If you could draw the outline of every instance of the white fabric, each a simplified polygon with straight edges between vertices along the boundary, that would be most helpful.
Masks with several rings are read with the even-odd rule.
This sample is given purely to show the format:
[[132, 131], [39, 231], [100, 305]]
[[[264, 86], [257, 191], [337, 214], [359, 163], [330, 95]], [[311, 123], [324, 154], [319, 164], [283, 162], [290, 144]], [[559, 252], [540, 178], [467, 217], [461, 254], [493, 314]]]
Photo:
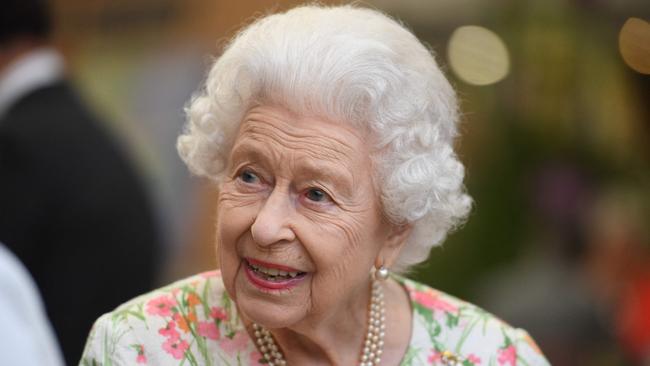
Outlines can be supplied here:
[[[261, 361], [262, 356], [239, 315], [236, 304], [227, 294], [220, 271], [211, 271], [194, 276], [136, 298], [99, 318], [90, 334], [79, 366], [122, 366], [143, 364], [161, 366], [218, 366], [229, 365], [266, 366]], [[412, 312], [412, 331], [409, 345], [399, 366], [454, 365], [446, 360], [451, 355], [462, 360], [457, 365], [472, 366], [550, 366], [535, 343], [525, 331], [510, 326], [476, 306], [414, 281], [394, 276], [409, 294]]]
[[63, 359], [50, 324], [46, 316], [36, 287], [27, 271], [9, 250], [0, 243], [0, 365], [43, 366], [58, 366], [63, 365]]
[[11, 63], [0, 74], [0, 118], [4, 115], [12, 104], [30, 92], [41, 87], [51, 84], [61, 79], [64, 73], [64, 63], [60, 54], [54, 49], [47, 47], [43, 47], [30, 52]]

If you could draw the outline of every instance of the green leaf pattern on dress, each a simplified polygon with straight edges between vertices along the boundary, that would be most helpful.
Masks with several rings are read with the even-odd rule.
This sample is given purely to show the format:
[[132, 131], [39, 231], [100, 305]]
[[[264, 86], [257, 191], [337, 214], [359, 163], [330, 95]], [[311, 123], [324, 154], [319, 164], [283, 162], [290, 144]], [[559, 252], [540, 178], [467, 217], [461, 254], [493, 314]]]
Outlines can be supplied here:
[[[236, 307], [224, 289], [220, 272], [213, 271], [197, 275], [136, 298], [99, 318], [92, 329], [80, 362], [80, 366], [167, 365], [180, 366], [245, 365], [260, 366], [265, 364], [237, 313]], [[400, 366], [443, 365], [443, 357], [457, 357], [462, 366], [547, 366], [548, 363], [526, 332], [511, 327], [479, 308], [419, 283], [400, 277], [395, 277], [404, 287], [409, 294], [413, 311], [411, 339]]]

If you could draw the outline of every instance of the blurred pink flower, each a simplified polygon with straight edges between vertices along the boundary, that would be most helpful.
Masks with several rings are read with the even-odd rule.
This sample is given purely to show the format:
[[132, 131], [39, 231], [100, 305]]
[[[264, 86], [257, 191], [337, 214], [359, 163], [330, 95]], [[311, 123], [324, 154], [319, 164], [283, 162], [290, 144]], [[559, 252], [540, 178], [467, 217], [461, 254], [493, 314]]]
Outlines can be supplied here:
[[427, 360], [429, 364], [434, 364], [434, 363], [439, 361], [442, 359], [441, 354], [442, 353], [438, 352], [434, 349], [432, 349], [430, 354]]
[[189, 347], [189, 344], [184, 340], [170, 338], [164, 343], [163, 343], [162, 347], [167, 353], [171, 354], [174, 358], [179, 360], [183, 358], [186, 351]]
[[262, 357], [261, 353], [256, 350], [252, 352], [251, 351], [249, 358], [249, 365], [252, 366], [264, 366], [267, 364], [265, 363], [261, 363], [264, 361]]
[[199, 322], [197, 328], [198, 334], [204, 337], [215, 340], [219, 339], [220, 335], [220, 331], [219, 330], [214, 322], [215, 321], [207, 321], [203, 322]]
[[172, 308], [178, 304], [175, 299], [167, 295], [162, 295], [150, 300], [147, 304], [147, 313], [151, 315], [167, 316], [171, 315]]
[[227, 315], [222, 308], [217, 307], [213, 307], [211, 308], [210, 317], [213, 317], [211, 318], [216, 319], [227, 320]]
[[147, 363], [147, 359], [145, 355], [144, 354], [144, 346], [141, 344], [132, 345], [134, 346], [137, 351], [136, 363], [140, 363], [145, 364]]
[[221, 347], [228, 355], [233, 356], [238, 352], [245, 350], [251, 340], [245, 332], [237, 332], [232, 339], [224, 336], [220, 342]]
[[172, 321], [171, 321], [167, 323], [167, 324], [164, 328], [160, 328], [158, 332], [160, 334], [169, 339], [171, 339], [176, 340], [180, 338], [180, 335], [176, 329], [176, 324]]
[[474, 365], [477, 365], [481, 363], [481, 359], [475, 355], [473, 354], [471, 354], [467, 356], [467, 361], [468, 361]]
[[440, 298], [439, 294], [432, 291], [411, 291], [411, 295], [416, 303], [418, 303], [423, 306], [432, 310], [438, 310], [451, 313], [457, 311], [458, 309], [456, 306]]
[[516, 349], [513, 345], [509, 345], [509, 346], [505, 348], [499, 349], [498, 354], [498, 361], [499, 365], [504, 365], [508, 363], [512, 366], [516, 366], [517, 360], [517, 356]]

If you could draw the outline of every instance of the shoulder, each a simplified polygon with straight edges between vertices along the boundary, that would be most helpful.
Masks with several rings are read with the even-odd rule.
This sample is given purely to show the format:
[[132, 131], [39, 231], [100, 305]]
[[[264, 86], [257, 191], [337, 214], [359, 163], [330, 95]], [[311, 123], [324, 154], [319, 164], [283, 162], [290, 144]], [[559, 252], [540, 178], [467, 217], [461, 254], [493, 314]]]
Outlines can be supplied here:
[[86, 114], [86, 109], [80, 102], [72, 87], [65, 80], [61, 80], [51, 84], [32, 89], [9, 106], [3, 114], [4, 124], [11, 126], [18, 130], [32, 131], [55, 126], [60, 125], [61, 121], [60, 118], [71, 114]]
[[62, 365], [63, 362], [57, 342], [46, 315], [36, 286], [25, 267], [4, 245], [0, 242], [0, 325], [0, 338], [2, 342], [0, 346], [0, 365]]
[[400, 278], [399, 280], [409, 294], [413, 311], [413, 322], [412, 337], [406, 361], [410, 358], [412, 363], [404, 362], [408, 365], [427, 364], [445, 364], [445, 358], [459, 360], [459, 365], [502, 365], [515, 366], [520, 364], [533, 366], [550, 365], [533, 340], [524, 330], [512, 327], [493, 315], [477, 306], [417, 282]]
[[99, 318], [90, 332], [80, 365], [126, 365], [134, 364], [177, 365], [181, 364], [208, 365], [228, 364], [237, 359], [256, 357], [254, 345], [245, 330], [233, 303], [225, 292], [220, 272], [214, 271], [190, 277], [133, 299]]
[[[74, 87], [64, 79], [55, 83], [37, 88], [22, 97], [9, 107], [1, 117], [0, 126], [0, 132], [23, 145], [33, 148], [58, 148], [57, 154], [76, 152], [81, 149], [83, 151], [94, 151], [105, 148], [104, 145], [112, 145], [110, 130], [77, 93]], [[52, 150], [46, 152], [52, 155]], [[41, 158], [48, 156], [43, 154]]]
[[[36, 159], [46, 165], [50, 162], [64, 158], [71, 158], [71, 153], [76, 153], [80, 150], [84, 152], [94, 152], [98, 149], [102, 149], [105, 144], [102, 133], [98, 132], [99, 122], [89, 110], [78, 99], [72, 88], [64, 80], [31, 91], [11, 105], [0, 118], [0, 136], [4, 149], [11, 147], [12, 159]], [[66, 162], [71, 165], [71, 160]]]

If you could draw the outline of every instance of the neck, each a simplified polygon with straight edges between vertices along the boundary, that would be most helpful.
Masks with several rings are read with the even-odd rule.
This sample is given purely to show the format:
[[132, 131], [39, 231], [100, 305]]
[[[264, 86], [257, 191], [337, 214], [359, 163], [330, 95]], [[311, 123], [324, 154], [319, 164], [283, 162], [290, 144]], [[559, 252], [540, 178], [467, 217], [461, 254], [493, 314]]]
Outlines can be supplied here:
[[[358, 364], [366, 341], [365, 337], [369, 329], [368, 324], [370, 293], [370, 283], [365, 289], [354, 292], [362, 294], [353, 301], [343, 303], [334, 311], [328, 312], [329, 316], [313, 317], [293, 327], [270, 330], [275, 344], [279, 347], [288, 365], [343, 365]], [[385, 302], [385, 336], [383, 344], [383, 353], [375, 355], [365, 353], [365, 357], [380, 357], [382, 365], [400, 364], [410, 342], [412, 313], [408, 296], [400, 284], [390, 279], [380, 284]], [[251, 322], [243, 319], [249, 329], [253, 328]]]
[[320, 364], [329, 365], [349, 365], [358, 363], [368, 324], [368, 317], [371, 285], [369, 281], [356, 291], [359, 295], [346, 302], [340, 303], [334, 308], [323, 314], [316, 314], [289, 328], [271, 330], [276, 342], [282, 350], [289, 365], [298, 365], [305, 364], [316, 365]]

